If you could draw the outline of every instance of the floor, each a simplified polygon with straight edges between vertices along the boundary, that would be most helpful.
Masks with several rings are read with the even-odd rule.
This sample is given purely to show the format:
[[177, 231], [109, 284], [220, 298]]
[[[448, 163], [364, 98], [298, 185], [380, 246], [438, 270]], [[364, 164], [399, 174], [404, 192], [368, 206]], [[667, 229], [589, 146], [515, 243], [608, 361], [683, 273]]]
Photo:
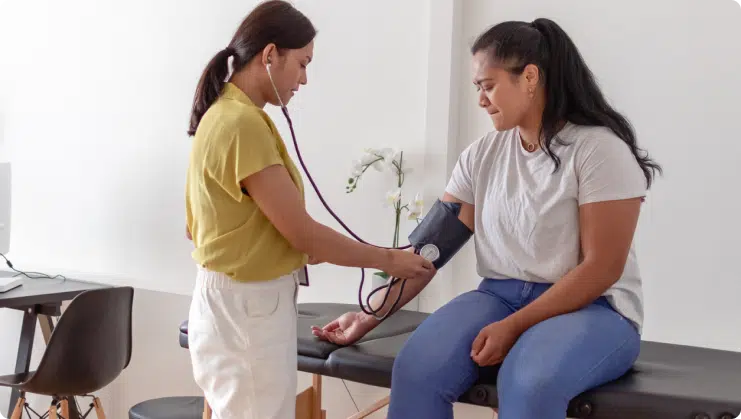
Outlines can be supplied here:
[[[370, 386], [341, 380], [329, 377], [323, 377], [323, 404], [327, 414], [327, 419], [346, 419], [355, 413], [369, 406], [390, 393], [388, 389]], [[463, 404], [455, 404], [454, 409], [455, 419], [496, 419], [491, 409]], [[310, 374], [299, 373], [298, 392], [311, 385], [312, 379]], [[385, 419], [386, 409], [384, 408], [371, 415], [367, 419]]]

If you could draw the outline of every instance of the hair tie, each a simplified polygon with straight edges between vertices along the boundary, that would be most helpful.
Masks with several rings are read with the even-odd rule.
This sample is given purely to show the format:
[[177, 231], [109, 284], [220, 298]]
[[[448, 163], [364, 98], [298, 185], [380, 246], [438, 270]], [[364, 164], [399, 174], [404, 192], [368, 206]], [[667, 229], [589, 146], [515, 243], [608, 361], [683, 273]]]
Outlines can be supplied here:
[[224, 48], [223, 52], [227, 54], [228, 57], [235, 55], [236, 55], [236, 51], [233, 47], [229, 46], [225, 48]]

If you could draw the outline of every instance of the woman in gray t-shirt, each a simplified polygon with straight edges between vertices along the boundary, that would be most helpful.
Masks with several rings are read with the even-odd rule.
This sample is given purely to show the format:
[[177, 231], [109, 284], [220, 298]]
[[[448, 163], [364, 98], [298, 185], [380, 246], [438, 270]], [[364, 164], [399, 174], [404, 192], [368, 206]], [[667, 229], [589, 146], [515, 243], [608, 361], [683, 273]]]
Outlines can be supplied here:
[[[480, 92], [478, 105], [490, 115], [495, 130], [472, 144], [462, 152], [441, 200], [462, 203], [459, 218], [474, 231], [478, 274], [484, 278], [477, 289], [460, 295], [429, 316], [410, 337], [396, 359], [393, 371], [388, 419], [452, 419], [452, 403], [475, 383], [481, 367], [501, 364], [497, 382], [500, 416], [507, 419], [564, 419], [569, 401], [581, 393], [619, 377], [628, 371], [638, 357], [643, 316], [641, 277], [632, 243], [642, 203], [658, 166], [638, 148], [633, 130], [625, 118], [608, 105], [572, 40], [557, 24], [544, 18], [531, 22], [503, 22], [483, 33], [472, 46], [474, 82]], [[363, 313], [348, 313], [321, 329], [315, 329], [315, 335], [344, 345], [355, 341], [379, 323]], [[425, 286], [416, 283], [406, 288], [398, 306], [405, 304]], [[384, 296], [378, 294], [374, 308]]]

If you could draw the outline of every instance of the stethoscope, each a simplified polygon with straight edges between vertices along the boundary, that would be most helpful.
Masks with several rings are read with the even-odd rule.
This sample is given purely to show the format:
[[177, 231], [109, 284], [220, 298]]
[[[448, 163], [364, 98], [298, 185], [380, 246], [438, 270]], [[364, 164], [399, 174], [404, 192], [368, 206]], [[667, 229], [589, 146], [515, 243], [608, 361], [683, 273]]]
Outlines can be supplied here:
[[[362, 292], [365, 276], [364, 268], [361, 268], [361, 279], [358, 291], [358, 302], [361, 309], [364, 313], [372, 316], [378, 320], [383, 321], [394, 311], [403, 294], [404, 287], [407, 279], [392, 277], [387, 283], [372, 290], [366, 298], [366, 304], [364, 305], [362, 299]], [[325, 208], [342, 227], [354, 238], [360, 242], [366, 244], [387, 249], [391, 249], [404, 250], [410, 248], [412, 244], [401, 247], [384, 247], [371, 244], [362, 239], [349, 228], [335, 213], [330, 207], [323, 197], [304, 162], [299, 149], [291, 119], [287, 109], [282, 100], [274, 82], [270, 70], [270, 62], [266, 66], [269, 78], [275, 94], [279, 101], [281, 110], [287, 121], [291, 134], [295, 150], [300, 163], [316, 194]], [[383, 316], [378, 315], [380, 309], [384, 307], [388, 298], [388, 291], [385, 295], [379, 309], [375, 311], [371, 306], [370, 300], [374, 294], [386, 288], [390, 288], [399, 282], [401, 281], [399, 292], [393, 304]], [[439, 257], [439, 250], [433, 245], [427, 245], [418, 250], [415, 248], [415, 253], [420, 254], [428, 260], [433, 261]]]

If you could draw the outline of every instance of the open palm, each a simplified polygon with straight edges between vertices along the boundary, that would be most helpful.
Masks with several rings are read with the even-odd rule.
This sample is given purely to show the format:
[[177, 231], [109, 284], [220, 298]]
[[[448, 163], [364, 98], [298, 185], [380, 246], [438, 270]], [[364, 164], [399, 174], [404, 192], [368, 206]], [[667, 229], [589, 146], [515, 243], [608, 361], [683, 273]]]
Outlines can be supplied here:
[[321, 328], [317, 326], [312, 326], [312, 333], [319, 338], [339, 345], [350, 345], [356, 342], [371, 330], [374, 326], [367, 316], [360, 312], [347, 312], [328, 324]]

